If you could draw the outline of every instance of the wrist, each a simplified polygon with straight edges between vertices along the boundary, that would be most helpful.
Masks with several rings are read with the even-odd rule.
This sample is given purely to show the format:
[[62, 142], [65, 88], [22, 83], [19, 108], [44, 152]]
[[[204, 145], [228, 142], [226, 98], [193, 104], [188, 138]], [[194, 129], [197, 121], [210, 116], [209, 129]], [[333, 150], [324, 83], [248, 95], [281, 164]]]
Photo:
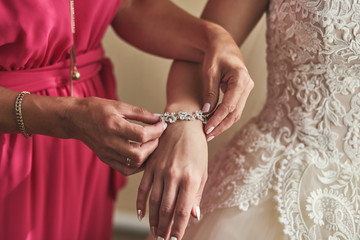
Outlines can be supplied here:
[[205, 53], [213, 47], [217, 41], [223, 37], [224, 33], [227, 34], [227, 31], [221, 26], [215, 23], [204, 20], [205, 24], [205, 33], [206, 39], [207, 45], [206, 43]]
[[66, 136], [63, 138], [69, 138], [82, 140], [78, 137], [81, 131], [79, 128], [78, 120], [80, 115], [89, 108], [87, 98], [86, 98], [65, 97], [67, 98], [62, 99], [64, 100], [63, 105], [61, 109], [58, 113], [59, 118], [61, 122], [62, 127], [64, 136]]
[[201, 110], [201, 107], [199, 103], [185, 103], [181, 102], [183, 103], [175, 103], [167, 104], [166, 108], [165, 108], [164, 112], [173, 112], [177, 113], [178, 112], [185, 111], [189, 113], [193, 113], [199, 110]]
[[169, 133], [174, 136], [177, 136], [178, 134], [182, 135], [187, 132], [191, 133], [192, 136], [194, 134], [203, 136], [206, 142], [206, 140], [202, 122], [198, 120], [193, 120], [195, 121], [178, 121], [172, 124], [168, 124], [168, 125], [165, 131], [165, 134], [169, 134]]
[[175, 105], [168, 105], [165, 110], [165, 112], [160, 116], [161, 120], [166, 122], [168, 123], [168, 127], [172, 128], [173, 125], [185, 127], [191, 126], [201, 130], [202, 134], [204, 132], [203, 127], [207, 120], [205, 115], [200, 111], [199, 106], [195, 107], [194, 105], [184, 106], [186, 105], [173, 104]]
[[56, 137], [61, 138], [71, 138], [71, 125], [66, 117], [66, 110], [74, 98], [66, 97], [57, 97], [41, 96], [34, 94], [25, 96], [22, 106], [23, 104], [22, 111], [25, 125], [25, 129], [32, 134], [38, 134]]

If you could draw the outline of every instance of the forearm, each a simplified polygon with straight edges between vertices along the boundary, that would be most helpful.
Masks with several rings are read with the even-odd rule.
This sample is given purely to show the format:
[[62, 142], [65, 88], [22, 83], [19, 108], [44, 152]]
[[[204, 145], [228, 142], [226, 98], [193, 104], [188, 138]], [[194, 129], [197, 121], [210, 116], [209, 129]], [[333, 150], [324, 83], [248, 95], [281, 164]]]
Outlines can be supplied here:
[[202, 81], [200, 81], [201, 75], [201, 65], [182, 61], [174, 61], [170, 69], [167, 85], [167, 102], [166, 111], [175, 111], [173, 112], [182, 111], [193, 112], [199, 110], [203, 104], [202, 99]]
[[[68, 134], [68, 130], [63, 120], [65, 115], [66, 108], [71, 100], [57, 97], [49, 97], [34, 95], [25, 95], [22, 102], [22, 115], [26, 132], [34, 134], [40, 134], [65, 138], [69, 137]], [[20, 133], [16, 120], [15, 107], [15, 102], [19, 92], [0, 87], [0, 110], [0, 133]]]
[[132, 45], [144, 51], [157, 55], [168, 58], [199, 62], [203, 59], [203, 55], [207, 50], [209, 43], [213, 38], [213, 34], [217, 34], [220, 27], [218, 25], [196, 18], [183, 10], [168, 0], [125, 0], [122, 4], [116, 16], [113, 21], [112, 25], [117, 34], [123, 39]]
[[236, 42], [240, 46], [244, 42], [246, 38], [252, 30], [259, 20], [264, 13], [268, 6], [270, 0], [224, 0], [220, 1], [216, 0], [208, 0], [203, 12], [201, 18], [218, 24], [226, 29], [232, 36]]

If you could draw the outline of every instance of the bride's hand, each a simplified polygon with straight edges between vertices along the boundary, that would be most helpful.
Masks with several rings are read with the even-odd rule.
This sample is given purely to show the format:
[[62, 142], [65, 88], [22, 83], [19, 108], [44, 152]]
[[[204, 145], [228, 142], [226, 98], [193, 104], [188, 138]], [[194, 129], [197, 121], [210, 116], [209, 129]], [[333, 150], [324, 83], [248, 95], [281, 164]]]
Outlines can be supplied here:
[[[229, 128], [234, 123], [239, 120], [250, 92], [254, 86], [254, 82], [252, 81], [242, 58], [240, 50], [230, 34], [221, 27], [217, 27], [217, 31], [213, 31], [212, 41], [204, 57], [204, 61], [202, 67], [203, 82], [204, 90], [204, 101], [203, 112], [214, 112], [205, 127], [206, 137], [209, 141]], [[215, 108], [218, 102], [220, 88], [224, 94], [222, 102]]]
[[154, 236], [160, 237], [167, 239], [174, 236], [178, 240], [182, 239], [184, 232], [189, 220], [190, 214], [195, 215], [194, 207], [198, 207], [207, 177], [207, 145], [202, 124], [198, 119], [193, 121], [178, 121], [174, 124], [170, 124], [165, 132], [160, 138], [159, 146], [150, 157], [147, 161], [142, 179], [138, 191], [137, 204], [138, 214], [141, 219], [145, 214], [147, 199], [151, 189], [149, 204], [149, 218], [151, 230]]

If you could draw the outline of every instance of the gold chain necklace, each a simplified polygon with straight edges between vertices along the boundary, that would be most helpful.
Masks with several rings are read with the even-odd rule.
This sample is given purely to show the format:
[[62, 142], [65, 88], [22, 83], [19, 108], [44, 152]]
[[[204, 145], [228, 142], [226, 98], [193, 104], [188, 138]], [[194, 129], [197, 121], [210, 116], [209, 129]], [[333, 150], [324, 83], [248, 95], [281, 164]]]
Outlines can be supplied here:
[[81, 75], [80, 74], [77, 69], [76, 64], [75, 44], [75, 19], [74, 4], [74, 0], [69, 0], [70, 2], [70, 11], [71, 23], [71, 27], [72, 33], [73, 43], [70, 54], [70, 95], [73, 96], [73, 80], [79, 80]]

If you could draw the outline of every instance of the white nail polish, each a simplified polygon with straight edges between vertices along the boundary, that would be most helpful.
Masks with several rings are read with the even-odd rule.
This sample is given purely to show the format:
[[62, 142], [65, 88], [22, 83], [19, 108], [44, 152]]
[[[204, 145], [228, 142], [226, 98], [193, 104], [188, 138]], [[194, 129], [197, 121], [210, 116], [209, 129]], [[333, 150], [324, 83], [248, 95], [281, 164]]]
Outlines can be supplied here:
[[137, 216], [139, 221], [141, 221], [143, 217], [142, 216], [142, 210], [138, 209], [137, 212]]
[[210, 108], [210, 103], [205, 103], [202, 109], [202, 112], [205, 113], [209, 112]]
[[163, 114], [156, 113], [152, 114], [157, 117], [159, 117]]
[[164, 126], [164, 131], [166, 129], [168, 125], [165, 123]]
[[210, 127], [206, 132], [206, 134], [210, 134], [214, 129], [214, 127]]
[[164, 240], [164, 238], [162, 237], [158, 237], [157, 240]]
[[211, 137], [207, 138], [207, 142], [210, 142], [213, 138], [214, 140], [214, 136], [209, 136]]
[[170, 240], [179, 240], [175, 237], [171, 237]]
[[201, 213], [200, 212], [200, 208], [201, 207], [197, 206], [195, 208], [197, 220], [200, 221]]

